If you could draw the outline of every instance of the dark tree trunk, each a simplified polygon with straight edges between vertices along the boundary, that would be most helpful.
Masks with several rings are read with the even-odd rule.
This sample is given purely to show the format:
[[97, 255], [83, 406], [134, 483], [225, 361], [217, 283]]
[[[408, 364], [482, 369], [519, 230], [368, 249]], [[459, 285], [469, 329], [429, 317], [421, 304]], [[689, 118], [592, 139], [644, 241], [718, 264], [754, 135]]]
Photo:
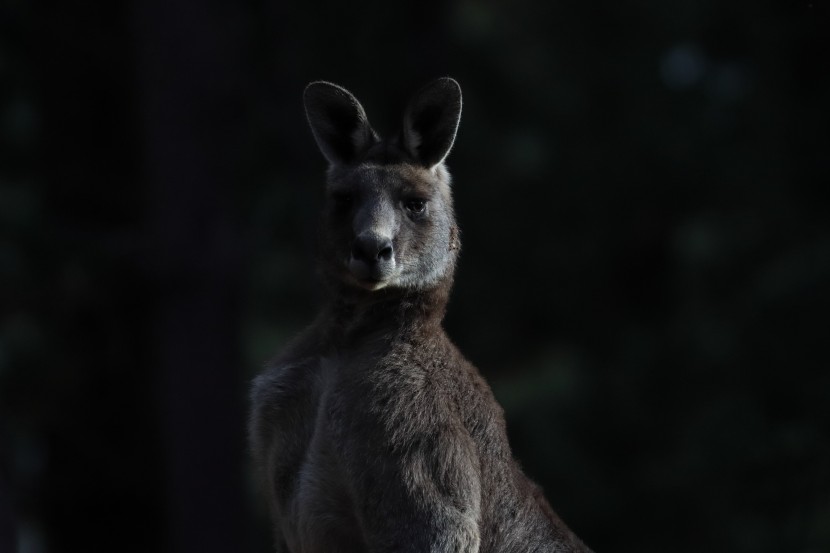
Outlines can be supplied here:
[[3, 475], [0, 475], [0, 551], [7, 551], [12, 552], [17, 550], [17, 542], [15, 520], [13, 515], [11, 495]]
[[136, 2], [135, 25], [144, 129], [146, 172], [150, 188], [149, 230], [154, 239], [149, 265], [160, 286], [156, 325], [160, 412], [164, 424], [167, 477], [167, 518], [172, 552], [245, 551], [245, 515], [242, 470], [245, 460], [243, 403], [244, 391], [240, 389], [238, 343], [239, 270], [238, 235], [232, 205], [245, 119], [243, 96], [245, 80], [241, 14], [231, 3], [208, 4], [185, 0]]

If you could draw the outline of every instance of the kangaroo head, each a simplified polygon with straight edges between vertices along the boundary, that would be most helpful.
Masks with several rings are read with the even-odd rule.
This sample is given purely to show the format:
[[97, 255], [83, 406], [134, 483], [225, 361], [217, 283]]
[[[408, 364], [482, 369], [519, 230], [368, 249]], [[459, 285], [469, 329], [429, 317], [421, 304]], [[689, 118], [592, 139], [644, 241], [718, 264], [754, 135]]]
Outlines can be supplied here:
[[461, 114], [461, 91], [457, 82], [449, 78], [442, 78], [426, 86], [413, 96], [404, 112], [401, 131], [389, 139], [382, 139], [372, 128], [360, 103], [350, 92], [332, 83], [314, 82], [307, 86], [304, 96], [306, 114], [316, 142], [329, 163], [325, 205], [321, 232], [323, 267], [327, 275], [352, 287], [370, 292], [382, 289], [425, 290], [451, 279], [460, 243], [453, 211], [449, 175], [443, 163], [453, 144]]

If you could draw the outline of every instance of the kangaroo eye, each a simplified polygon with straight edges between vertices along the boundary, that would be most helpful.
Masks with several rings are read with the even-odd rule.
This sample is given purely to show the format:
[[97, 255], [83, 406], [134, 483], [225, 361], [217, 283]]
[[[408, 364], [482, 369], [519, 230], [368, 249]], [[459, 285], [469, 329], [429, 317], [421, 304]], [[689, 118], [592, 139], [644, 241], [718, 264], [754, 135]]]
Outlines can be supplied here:
[[427, 201], [422, 199], [411, 199], [405, 201], [404, 206], [408, 211], [414, 214], [422, 214], [426, 207]]

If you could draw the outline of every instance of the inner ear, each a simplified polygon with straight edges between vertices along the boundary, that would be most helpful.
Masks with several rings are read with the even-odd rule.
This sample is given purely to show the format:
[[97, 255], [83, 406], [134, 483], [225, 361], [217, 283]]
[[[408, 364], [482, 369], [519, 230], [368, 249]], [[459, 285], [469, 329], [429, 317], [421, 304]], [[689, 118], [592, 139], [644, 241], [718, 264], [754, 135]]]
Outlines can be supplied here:
[[462, 105], [461, 88], [455, 80], [445, 77], [432, 82], [413, 96], [404, 113], [402, 140], [404, 146], [410, 155], [424, 166], [431, 168], [439, 164], [445, 159], [453, 145], [460, 120]]
[[356, 98], [347, 90], [335, 84], [322, 81], [309, 83], [304, 92], [304, 101], [306, 113], [313, 135], [322, 153], [331, 164], [346, 164], [352, 162], [379, 139], [370, 124], [363, 108]]

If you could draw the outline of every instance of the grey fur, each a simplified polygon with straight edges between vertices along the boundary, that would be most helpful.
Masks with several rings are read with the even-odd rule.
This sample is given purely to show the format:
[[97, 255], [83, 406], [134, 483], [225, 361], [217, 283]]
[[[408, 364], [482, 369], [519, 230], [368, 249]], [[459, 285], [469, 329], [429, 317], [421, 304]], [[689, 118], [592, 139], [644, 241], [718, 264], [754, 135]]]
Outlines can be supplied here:
[[452, 204], [449, 175], [442, 163], [453, 144], [461, 110], [461, 90], [453, 79], [440, 79], [417, 93], [406, 110], [400, 136], [382, 141], [371, 128], [359, 102], [343, 88], [327, 83], [311, 83], [305, 96], [308, 118], [318, 144], [330, 163], [327, 181], [327, 204], [320, 223], [320, 265], [329, 298], [316, 321], [290, 344], [253, 383], [250, 443], [271, 508], [277, 550], [294, 553], [421, 552], [589, 552], [554, 513], [538, 489], [522, 472], [509, 451], [503, 414], [485, 381], [450, 341], [441, 326], [460, 245]]

